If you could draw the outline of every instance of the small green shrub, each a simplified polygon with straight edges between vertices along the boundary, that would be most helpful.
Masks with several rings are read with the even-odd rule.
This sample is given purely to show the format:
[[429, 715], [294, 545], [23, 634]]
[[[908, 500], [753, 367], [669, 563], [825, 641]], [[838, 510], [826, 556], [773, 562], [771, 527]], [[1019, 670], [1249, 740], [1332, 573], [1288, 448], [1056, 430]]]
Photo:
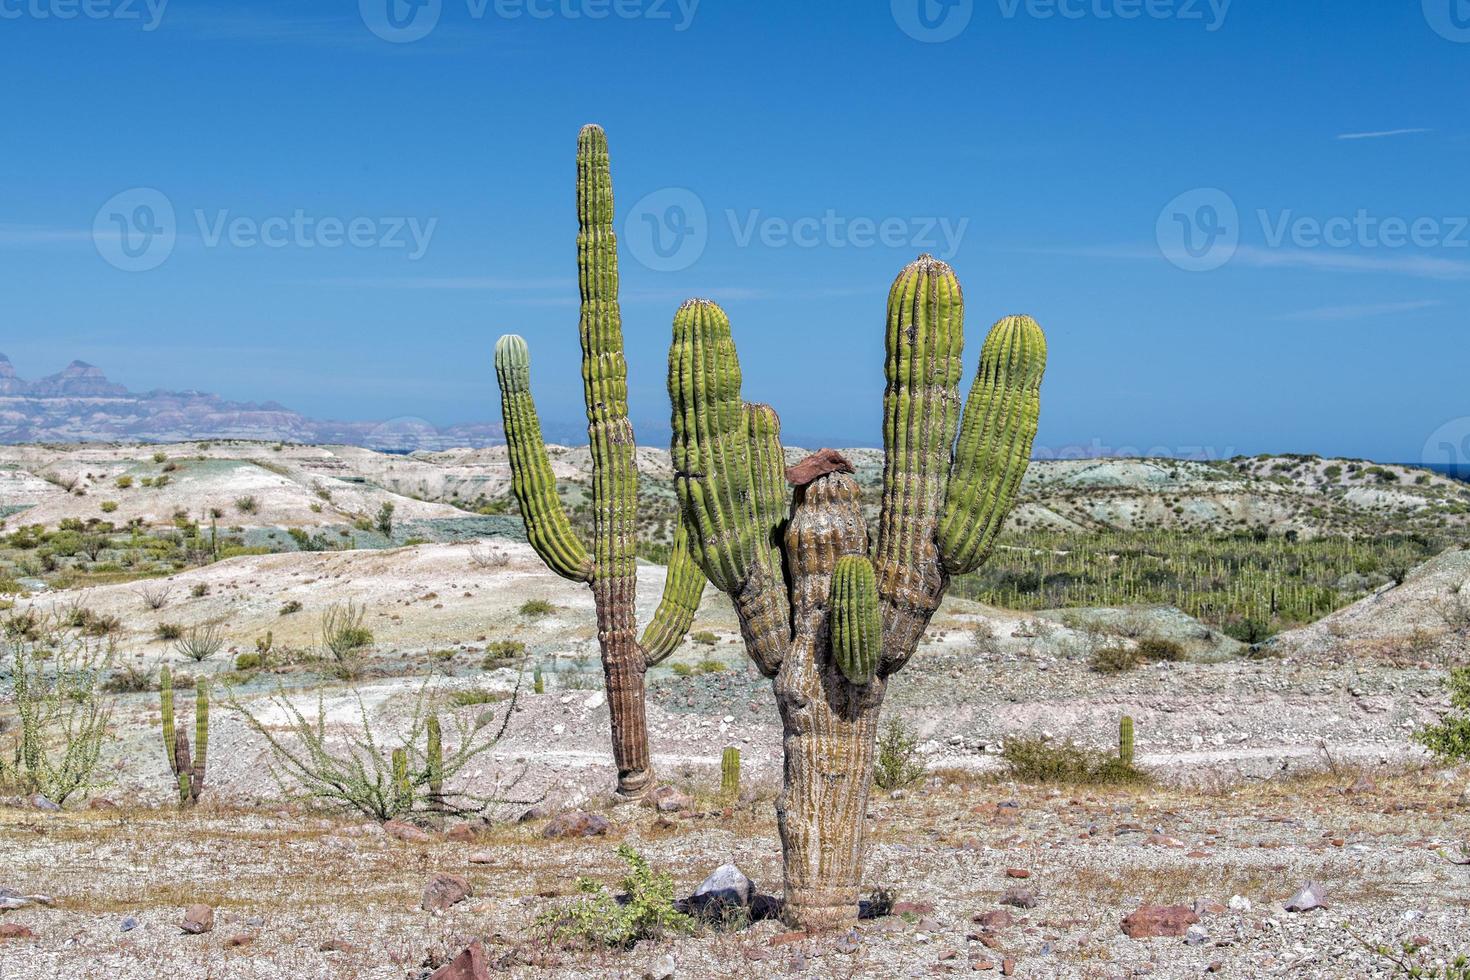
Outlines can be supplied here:
[[922, 760], [918, 759], [918, 738], [908, 726], [897, 718], [891, 718], [878, 737], [876, 746], [877, 756], [874, 767], [874, 782], [880, 789], [892, 791], [911, 785], [923, 777], [926, 770]]
[[698, 668], [701, 673], [720, 673], [727, 670], [727, 665], [721, 661], [711, 658], [707, 658], [698, 665]]
[[483, 688], [471, 688], [454, 691], [449, 696], [449, 703], [456, 707], [466, 707], [499, 703], [510, 699], [512, 695], [506, 692], [491, 691]]
[[524, 602], [519, 609], [519, 615], [528, 618], [539, 618], [553, 613], [555, 608], [549, 601], [537, 599], [532, 599]]
[[166, 453], [162, 452], [155, 452], [152, 457], [154, 463], [159, 464], [166, 462], [168, 458]]
[[216, 654], [224, 646], [224, 635], [219, 624], [205, 624], [189, 628], [175, 643], [175, 650], [196, 663], [201, 663]]
[[1136, 650], [1119, 645], [1098, 648], [1094, 653], [1091, 660], [1091, 668], [1098, 673], [1109, 674], [1121, 673], [1135, 669], [1143, 663], [1143, 659]]
[[112, 513], [116, 511], [119, 505], [116, 501], [109, 501], [111, 500], [101, 502], [100, 509], [103, 513]]
[[1438, 724], [1427, 726], [1414, 734], [1414, 739], [1446, 762], [1470, 762], [1470, 668], [1461, 667], [1452, 670], [1444, 683], [1450, 694], [1451, 711], [1441, 718]]
[[1090, 785], [1118, 785], [1143, 782], [1146, 778], [1143, 773], [1112, 754], [1082, 747], [1071, 741], [1056, 742], [1039, 737], [1006, 738], [1001, 755], [1016, 779], [1034, 783], [1060, 783]]
[[302, 603], [297, 600], [289, 600], [280, 607], [279, 614], [282, 616], [291, 615], [300, 612], [303, 607]]
[[207, 596], [209, 592], [209, 586], [203, 583], [198, 583], [191, 587], [190, 593], [193, 598], [201, 598]]
[[174, 623], [160, 623], [156, 628], [156, 634], [159, 640], [169, 642], [175, 641], [181, 638], [184, 633], [184, 626]]
[[256, 514], [258, 511], [258, 502], [254, 496], [247, 495], [236, 499], [234, 503], [235, 508], [240, 512], [246, 514]]
[[1178, 642], [1158, 637], [1146, 637], [1139, 640], [1137, 644], [1137, 653], [1144, 660], [1150, 662], [1177, 662], [1184, 661], [1186, 657], [1183, 646]]
[[494, 669], [500, 666], [506, 661], [517, 659], [525, 655], [526, 649], [524, 642], [516, 640], [498, 640], [487, 644], [482, 664], [483, 669]]
[[653, 871], [645, 858], [628, 844], [618, 846], [618, 856], [629, 866], [621, 884], [626, 895], [615, 897], [597, 882], [584, 878], [578, 880], [577, 887], [582, 896], [563, 908], [545, 913], [536, 922], [556, 939], [565, 943], [599, 947], [630, 948], [641, 940], [656, 940], [672, 935], [687, 934], [693, 930], [694, 921], [674, 908], [674, 881], [669, 873]]
[[238, 655], [235, 660], [234, 667], [235, 670], [242, 673], [257, 670], [262, 667], [262, 659], [260, 654], [255, 652], [246, 652]]
[[717, 637], [713, 632], [707, 631], [700, 631], [692, 634], [690, 638], [694, 643], [709, 646], [714, 646], [717, 642]]
[[124, 490], [130, 488], [134, 482], [134, 478], [130, 475], [122, 475], [117, 478], [114, 483], [115, 487], [120, 490]]
[[675, 662], [671, 664], [671, 670], [677, 677], [686, 678], [694, 674], [696, 669], [689, 664], [684, 662]]

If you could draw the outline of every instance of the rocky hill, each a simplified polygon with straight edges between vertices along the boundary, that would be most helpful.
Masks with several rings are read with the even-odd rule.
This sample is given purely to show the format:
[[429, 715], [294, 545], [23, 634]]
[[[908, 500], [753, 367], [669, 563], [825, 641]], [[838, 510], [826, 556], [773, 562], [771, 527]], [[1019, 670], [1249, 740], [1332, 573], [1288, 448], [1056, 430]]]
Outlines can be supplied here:
[[438, 429], [420, 420], [381, 422], [346, 422], [311, 419], [276, 403], [231, 402], [209, 393], [194, 391], [131, 392], [126, 386], [110, 382], [100, 368], [75, 360], [62, 371], [33, 382], [18, 377], [10, 360], [0, 353], [0, 443], [148, 442], [155, 443], [205, 439], [239, 439], [271, 442], [326, 443], [399, 451], [491, 446], [504, 442], [499, 423], [471, 424]]

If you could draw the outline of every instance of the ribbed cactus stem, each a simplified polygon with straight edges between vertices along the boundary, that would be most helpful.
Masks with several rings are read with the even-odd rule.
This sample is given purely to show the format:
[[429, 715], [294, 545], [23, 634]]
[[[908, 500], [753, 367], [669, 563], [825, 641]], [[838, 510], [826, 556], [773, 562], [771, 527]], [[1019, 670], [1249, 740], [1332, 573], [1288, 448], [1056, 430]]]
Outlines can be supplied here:
[[171, 772], [176, 775], [178, 771], [175, 752], [175, 717], [173, 680], [171, 669], [165, 665], [160, 671], [160, 706], [163, 741]]
[[706, 581], [703, 573], [690, 555], [688, 533], [681, 521], [675, 535], [666, 574], [666, 580], [661, 601], [640, 640], [646, 663], [651, 667], [661, 662], [678, 649], [691, 626], [698, 609]]
[[190, 796], [196, 803], [205, 786], [208, 742], [209, 738], [209, 682], [201, 676], [196, 682], [196, 704], [194, 756], [190, 781]]
[[1119, 730], [1119, 758], [1122, 764], [1127, 767], [1132, 767], [1134, 763], [1134, 719], [1129, 715], [1125, 715], [1121, 718]]
[[495, 351], [495, 365], [502, 396], [502, 414], [512, 475], [512, 490], [518, 502], [531, 546], [553, 572], [575, 581], [590, 581], [593, 573], [591, 557], [573, 529], [557, 494], [555, 477], [551, 468], [530, 388], [530, 354], [525, 341], [520, 336], [506, 335], [498, 341]]
[[734, 746], [723, 749], [721, 764], [721, 795], [728, 799], [738, 798], [740, 790], [740, 771], [741, 763], [740, 750]]
[[886, 339], [884, 418], [885, 464], [880, 522], [873, 558], [885, 630], [883, 673], [899, 669], [913, 653], [947, 586], [935, 539], [960, 411], [958, 385], [962, 370], [964, 304], [960, 284], [950, 266], [925, 254], [905, 268], [894, 282], [889, 294]]
[[398, 747], [392, 751], [393, 807], [394, 813], [402, 813], [411, 809], [413, 798], [412, 787], [410, 782], [407, 749]]
[[428, 716], [426, 723], [426, 766], [429, 790], [429, 803], [431, 808], [436, 809], [442, 807], [444, 770], [443, 763], [442, 734], [439, 716], [435, 713]]
[[541, 667], [538, 664], [533, 670], [533, 689], [534, 693], [539, 695], [545, 693], [545, 688], [543, 672]]
[[1009, 316], [996, 323], [985, 340], [977, 373], [967, 401], [939, 529], [939, 546], [945, 569], [951, 574], [965, 574], [980, 566], [987, 558], [1013, 506], [1028, 463], [1039, 420], [1039, 392], [1046, 365], [1047, 349], [1042, 329], [1028, 316]]
[[856, 685], [866, 685], [872, 680], [877, 670], [882, 647], [882, 629], [874, 570], [868, 559], [861, 555], [847, 555], [837, 561], [831, 582], [831, 644], [833, 654], [839, 668], [848, 681]]

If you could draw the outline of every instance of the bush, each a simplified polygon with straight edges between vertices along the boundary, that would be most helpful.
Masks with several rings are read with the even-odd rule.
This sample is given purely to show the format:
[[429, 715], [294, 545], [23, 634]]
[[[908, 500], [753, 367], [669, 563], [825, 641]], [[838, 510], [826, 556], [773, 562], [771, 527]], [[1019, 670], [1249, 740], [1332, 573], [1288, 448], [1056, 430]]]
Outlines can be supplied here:
[[469, 688], [455, 691], [449, 695], [449, 703], [456, 707], [467, 707], [499, 703], [507, 700], [511, 697], [510, 693], [493, 691], [481, 688]]
[[393, 530], [393, 517], [395, 509], [393, 502], [383, 502], [374, 520], [374, 528], [385, 537], [391, 538]]
[[681, 662], [676, 662], [671, 664], [670, 670], [678, 677], [685, 678], [695, 674], [695, 669], [687, 663]]
[[1141, 665], [1144, 661], [1137, 651], [1120, 645], [1099, 648], [1092, 655], [1091, 668], [1098, 673], [1113, 674], [1129, 671]]
[[1470, 762], [1470, 668], [1454, 668], [1444, 682], [1450, 694], [1451, 710], [1435, 725], [1427, 726], [1414, 734], [1414, 739], [1442, 759], [1449, 762]]
[[104, 513], [112, 513], [116, 511], [119, 505], [116, 501], [112, 501], [103, 501], [100, 505], [100, 510]]
[[254, 496], [247, 495], [236, 499], [233, 504], [239, 512], [252, 515], [258, 513], [258, 502]]
[[114, 485], [118, 489], [122, 490], [130, 488], [133, 485], [134, 479], [131, 475], [122, 475], [117, 478]]
[[481, 669], [494, 669], [502, 665], [505, 661], [517, 659], [525, 655], [527, 646], [521, 641], [515, 640], [497, 640], [487, 645]]
[[302, 603], [297, 600], [289, 600], [280, 607], [279, 615], [283, 616], [290, 615], [300, 612], [303, 607]]
[[717, 642], [717, 637], [713, 632], [707, 631], [700, 631], [691, 635], [691, 639], [694, 643], [709, 646], [714, 646]]
[[707, 658], [700, 662], [698, 668], [701, 673], [720, 673], [726, 670], [727, 666], [721, 661], [711, 658]]
[[1001, 755], [1015, 778], [1026, 782], [1101, 785], [1139, 783], [1145, 780], [1144, 774], [1113, 755], [1080, 746], [1071, 741], [1055, 742], [1039, 737], [1006, 739]]
[[1145, 637], [1137, 642], [1137, 653], [1144, 660], [1150, 662], [1178, 662], [1183, 661], [1187, 658], [1183, 647], [1179, 642], [1157, 637]]
[[219, 624], [210, 623], [191, 627], [175, 642], [175, 649], [189, 659], [197, 663], [201, 663], [216, 654], [224, 646], [224, 636]]
[[532, 599], [524, 602], [519, 609], [519, 614], [524, 617], [531, 618], [539, 618], [553, 613], [555, 608], [550, 602], [538, 599]]
[[877, 757], [874, 768], [874, 782], [881, 789], [891, 791], [909, 786], [923, 777], [925, 770], [923, 762], [917, 758], [918, 750], [918, 738], [900, 719], [892, 718], [877, 739]]
[[150, 669], [141, 666], [128, 664], [115, 667], [103, 688], [108, 692], [120, 694], [150, 692], [158, 689]]
[[238, 655], [235, 660], [234, 667], [235, 671], [242, 673], [260, 669], [263, 665], [262, 658], [259, 653], [251, 652], [246, 652]]
[[75, 794], [84, 794], [105, 784], [97, 775], [102, 748], [107, 738], [111, 712], [101, 696], [101, 676], [105, 661], [104, 649], [58, 616], [43, 621], [30, 614], [9, 619], [5, 625], [15, 726], [0, 742], [0, 785], [27, 794], [39, 793], [59, 806]]
[[156, 628], [156, 634], [159, 640], [167, 642], [175, 641], [181, 639], [184, 634], [184, 627], [178, 624], [172, 623], [160, 623]]
[[627, 949], [644, 940], [658, 940], [670, 935], [687, 934], [693, 930], [694, 921], [674, 908], [674, 881], [667, 872], [653, 872], [645, 858], [629, 845], [621, 844], [616, 852], [629, 868], [621, 883], [625, 895], [615, 897], [597, 882], [583, 877], [577, 881], [578, 890], [583, 896], [561, 909], [545, 913], [537, 919], [537, 925], [547, 929], [553, 939], [566, 943]]
[[[401, 747], [378, 743], [362, 695], [353, 689], [361, 725], [343, 731], [336, 724], [329, 731], [325, 724], [326, 712], [320, 692], [315, 717], [307, 717], [282, 689], [270, 697], [272, 713], [285, 716], [286, 724], [265, 724], [231, 696], [229, 705], [249, 727], [265, 739], [271, 752], [271, 771], [285, 796], [336, 810], [354, 811], [381, 821], [417, 812], [480, 814], [495, 804], [535, 802], [509, 799], [503, 795], [513, 789], [525, 772], [497, 782], [494, 795], [482, 796], [452, 789], [451, 783], [477, 757], [494, 747], [507, 729], [514, 712], [515, 698], [513, 694], [498, 728], [492, 730], [490, 713], [482, 713], [472, 722], [454, 721], [453, 731], [444, 729], [441, 758], [432, 761], [427, 750], [431, 699], [427, 684], [418, 690]], [[394, 751], [402, 752], [403, 768], [395, 773]]]
[[361, 675], [367, 653], [374, 643], [374, 635], [365, 625], [367, 609], [349, 600], [345, 605], [334, 604], [322, 615], [320, 628], [322, 647], [334, 662], [336, 673], [343, 679], [352, 680]]

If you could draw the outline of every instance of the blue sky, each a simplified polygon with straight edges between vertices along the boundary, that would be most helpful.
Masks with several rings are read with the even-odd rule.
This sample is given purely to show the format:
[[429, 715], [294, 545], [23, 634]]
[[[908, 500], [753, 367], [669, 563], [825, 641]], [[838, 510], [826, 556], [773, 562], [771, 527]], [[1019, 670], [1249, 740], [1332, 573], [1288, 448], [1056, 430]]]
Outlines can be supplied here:
[[532, 342], [536, 394], [548, 423], [579, 421], [572, 155], [580, 124], [602, 122], [613, 146], [633, 414], [644, 443], [666, 439], [665, 356], [673, 310], [689, 295], [720, 299], [737, 330], [749, 398], [773, 402], [793, 444], [879, 442], [883, 305], [892, 276], [922, 250], [951, 260], [966, 287], [971, 369], [987, 326], [1005, 313], [1030, 312], [1047, 328], [1052, 350], [1037, 451], [1322, 452], [1401, 460], [1470, 436], [1465, 301], [1470, 290], [1469, 0], [947, 0], [791, 0], [431, 0], [388, 21], [387, 0], [225, 3], [172, 0], [0, 0], [0, 54], [8, 80], [0, 168], [0, 282], [5, 298], [0, 347], [32, 379], [82, 357], [135, 389], [192, 387], [332, 418], [424, 417], [437, 425], [499, 417], [490, 354], [499, 333], [520, 332]]

